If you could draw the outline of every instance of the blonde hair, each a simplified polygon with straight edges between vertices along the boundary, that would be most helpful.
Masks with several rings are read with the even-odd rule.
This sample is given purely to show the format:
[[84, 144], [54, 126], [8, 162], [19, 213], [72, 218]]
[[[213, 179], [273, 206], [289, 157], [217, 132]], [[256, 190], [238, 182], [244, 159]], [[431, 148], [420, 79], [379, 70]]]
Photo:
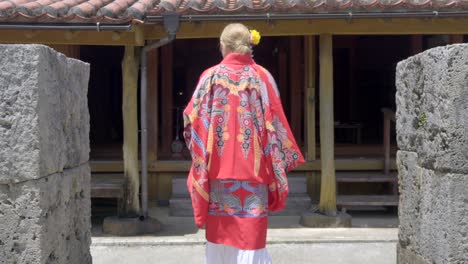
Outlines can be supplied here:
[[238, 23], [233, 23], [226, 26], [221, 34], [220, 39], [221, 47], [221, 51], [224, 56], [230, 53], [239, 53], [252, 55], [251, 41], [251, 37], [250, 32], [248, 28], [242, 24]]

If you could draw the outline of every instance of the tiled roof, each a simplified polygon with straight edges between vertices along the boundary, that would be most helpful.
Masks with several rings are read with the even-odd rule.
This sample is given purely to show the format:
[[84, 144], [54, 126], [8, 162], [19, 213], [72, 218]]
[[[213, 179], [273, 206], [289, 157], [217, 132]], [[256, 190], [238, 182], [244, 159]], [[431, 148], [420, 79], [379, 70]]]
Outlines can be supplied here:
[[161, 14], [165, 12], [171, 12], [175, 11], [182, 14], [210, 14], [214, 13], [221, 14], [250, 13], [264, 13], [268, 12], [273, 13], [318, 13], [355, 12], [393, 12], [416, 11], [439, 11], [468, 10], [468, 0], [161, 0], [159, 4], [149, 13], [152, 14]]
[[118, 23], [141, 22], [148, 10], [154, 8], [158, 0], [0, 0], [0, 22], [29, 22], [52, 23], [62, 22], [73, 23], [92, 23], [96, 22], [107, 23]]
[[468, 10], [468, 0], [0, 0], [0, 22], [28, 22], [51, 23], [65, 22], [70, 23], [116, 23], [143, 22], [146, 15], [159, 15], [169, 12], [176, 12], [182, 14], [242, 14], [249, 13], [253, 14], [264, 13], [325, 13], [370, 12], [441, 11], [453, 11]]

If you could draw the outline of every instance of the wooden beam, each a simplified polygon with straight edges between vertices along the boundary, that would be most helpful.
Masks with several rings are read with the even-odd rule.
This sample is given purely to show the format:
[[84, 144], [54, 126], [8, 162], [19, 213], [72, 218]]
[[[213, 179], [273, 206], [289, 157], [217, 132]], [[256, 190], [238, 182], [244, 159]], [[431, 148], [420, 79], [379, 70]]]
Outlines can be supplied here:
[[320, 201], [319, 206], [319, 210], [326, 215], [335, 216], [336, 214], [336, 186], [335, 177], [334, 154], [334, 125], [333, 102], [333, 50], [332, 35], [328, 34], [320, 35], [320, 50], [319, 54], [320, 66], [320, 145], [322, 168]]
[[121, 46], [130, 45], [128, 46], [140, 45], [135, 36], [135, 32], [113, 32], [107, 31], [103, 32], [91, 31], [81, 31], [59, 30], [0, 30], [0, 43], [11, 44], [15, 43], [30, 44], [39, 44], [74, 45], [100, 45]]
[[290, 92], [289, 94], [290, 120], [290, 124], [298, 145], [301, 146], [302, 144], [302, 135], [301, 130], [302, 118], [301, 105], [302, 98], [301, 79], [302, 75], [301, 70], [301, 53], [302, 55], [301, 45], [302, 37], [293, 36], [289, 38], [289, 88]]
[[143, 26], [142, 24], [135, 24], [134, 26], [133, 24], [134, 31], [133, 29], [135, 40], [135, 45], [140, 46], [144, 46], [145, 44], [145, 38]]
[[161, 146], [160, 151], [162, 152], [161, 155], [164, 155], [167, 159], [171, 154], [171, 143], [173, 139], [173, 95], [173, 44], [169, 44], [161, 48], [162, 72], [161, 81], [162, 85], [161, 90], [161, 109], [162, 113], [161, 118], [161, 123], [165, 125], [160, 128], [161, 134]]
[[[341, 35], [401, 35], [424, 34], [468, 34], [468, 18], [441, 18], [433, 19], [411, 18], [379, 19], [372, 19], [354, 19], [350, 21], [346, 19], [282, 20], [272, 22], [266, 21], [242, 21], [248, 26], [259, 30], [263, 36], [289, 36], [326, 34]], [[177, 35], [177, 39], [196, 38], [217, 38], [222, 30], [230, 22], [221, 22], [208, 21], [194, 23], [186, 22], [182, 22]], [[166, 32], [161, 24], [144, 26], [145, 35], [147, 39], [159, 39], [166, 36]]]
[[123, 147], [124, 169], [125, 185], [126, 183], [125, 196], [123, 207], [123, 213], [127, 216], [136, 215], [140, 213], [139, 196], [139, 186], [140, 182], [139, 178], [138, 147], [138, 133], [137, 100], [138, 65], [138, 55], [137, 48], [130, 46], [126, 46], [124, 56], [122, 63], [123, 93], [123, 104], [122, 108], [123, 114], [124, 138]]

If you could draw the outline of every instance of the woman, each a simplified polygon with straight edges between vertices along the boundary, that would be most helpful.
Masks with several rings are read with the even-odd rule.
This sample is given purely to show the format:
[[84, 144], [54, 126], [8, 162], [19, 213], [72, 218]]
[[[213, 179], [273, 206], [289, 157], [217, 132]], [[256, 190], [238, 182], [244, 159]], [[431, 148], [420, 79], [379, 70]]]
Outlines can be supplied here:
[[294, 139], [283, 111], [275, 81], [267, 70], [256, 64], [252, 58], [252, 44], [258, 44], [260, 37], [257, 31], [250, 32], [243, 24], [229, 24], [223, 31], [220, 37], [220, 48], [224, 58], [221, 63], [206, 70], [201, 76], [193, 96], [184, 113], [184, 136], [192, 157], [192, 164], [187, 183], [193, 204], [195, 220], [198, 227], [206, 227], [207, 246], [205, 263], [271, 263], [271, 259], [265, 247], [269, 211], [277, 211], [284, 208], [288, 191], [286, 172], [305, 162]]

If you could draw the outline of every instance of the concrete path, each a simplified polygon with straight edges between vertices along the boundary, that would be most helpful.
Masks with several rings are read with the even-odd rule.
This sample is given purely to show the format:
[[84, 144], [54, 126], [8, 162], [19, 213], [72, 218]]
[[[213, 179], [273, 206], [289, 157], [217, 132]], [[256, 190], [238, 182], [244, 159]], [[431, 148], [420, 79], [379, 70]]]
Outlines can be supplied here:
[[[268, 236], [268, 249], [275, 263], [300, 264], [304, 263], [319, 264], [396, 264], [396, 251], [397, 229], [391, 228], [363, 228], [341, 229], [301, 229], [270, 229]], [[204, 249], [204, 231], [200, 229], [197, 233], [178, 236], [148, 236], [123, 238], [109, 237], [94, 237], [91, 250], [94, 264], [131, 264], [136, 263], [140, 264], [161, 263], [203, 263]]]
[[[269, 218], [269, 226], [267, 242], [267, 247], [275, 264], [376, 264], [396, 264], [396, 245], [398, 233], [396, 216], [366, 215], [362, 217], [353, 215], [353, 228], [335, 228], [327, 229], [305, 228], [299, 225], [299, 216], [291, 216], [287, 217], [275, 216]], [[192, 217], [170, 217], [167, 208], [150, 207], [150, 216], [157, 218], [162, 224], [162, 230], [156, 234], [136, 237], [114, 237], [103, 234], [99, 224], [93, 225], [93, 234], [91, 251], [93, 258], [93, 264], [146, 264], [161, 263], [165, 264], [186, 263], [203, 263], [205, 239], [205, 232], [194, 225]]]
[[[275, 264], [365, 264], [396, 264], [396, 243], [390, 242], [381, 242], [379, 243], [316, 243], [294, 244], [275, 244], [267, 246], [269, 251]], [[187, 263], [203, 263], [204, 245], [160, 246], [148, 246], [127, 247], [119, 246], [106, 247], [108, 246], [92, 246], [91, 251], [94, 264], [145, 264], [164, 263], [168, 264]]]

